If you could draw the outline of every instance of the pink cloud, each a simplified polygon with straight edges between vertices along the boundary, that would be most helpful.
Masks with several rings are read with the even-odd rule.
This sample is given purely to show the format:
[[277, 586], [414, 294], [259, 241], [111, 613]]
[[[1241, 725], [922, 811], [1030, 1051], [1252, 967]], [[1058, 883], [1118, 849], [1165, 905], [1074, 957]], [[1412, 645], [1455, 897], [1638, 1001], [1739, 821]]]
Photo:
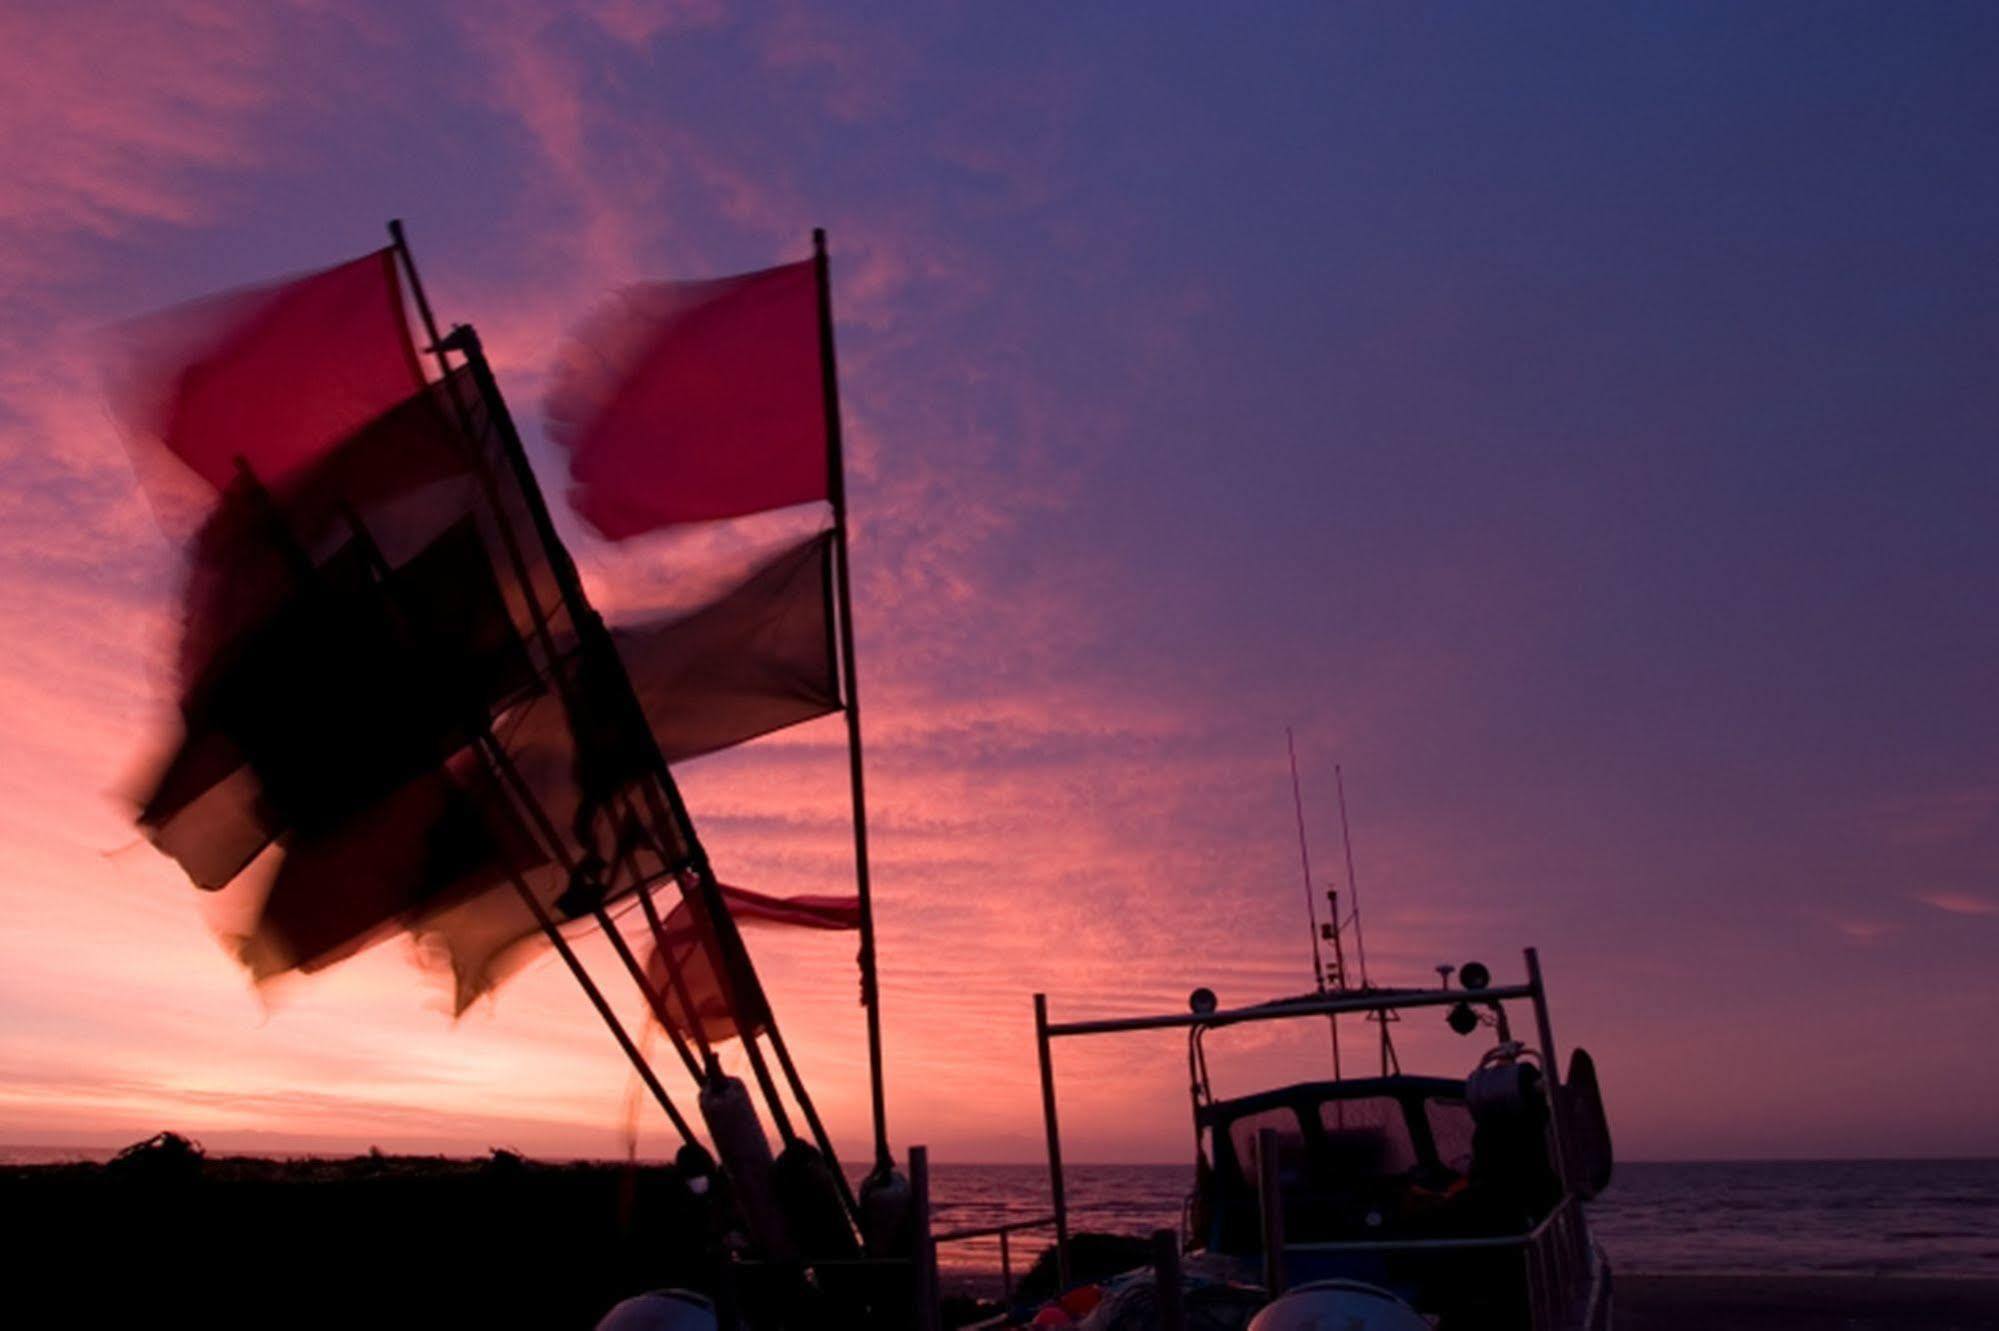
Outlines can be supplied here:
[[1999, 915], [1999, 902], [1988, 896], [1963, 891], [1930, 891], [1916, 894], [1915, 899], [1936, 909], [1951, 914], [1963, 916], [1986, 917]]

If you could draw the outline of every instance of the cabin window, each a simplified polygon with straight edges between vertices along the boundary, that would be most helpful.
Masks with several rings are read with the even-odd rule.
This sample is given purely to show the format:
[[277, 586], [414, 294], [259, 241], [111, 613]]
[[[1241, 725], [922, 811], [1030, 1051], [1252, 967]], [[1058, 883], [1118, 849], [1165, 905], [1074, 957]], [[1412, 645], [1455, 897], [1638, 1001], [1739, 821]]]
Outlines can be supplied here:
[[1456, 1098], [1434, 1098], [1425, 1101], [1425, 1112], [1439, 1163], [1461, 1174], [1469, 1174], [1473, 1155], [1474, 1123], [1466, 1101]]
[[1320, 1114], [1329, 1157], [1336, 1173], [1352, 1177], [1376, 1177], [1404, 1174], [1415, 1168], [1418, 1158], [1400, 1101], [1391, 1097], [1376, 1096], [1351, 1099], [1334, 1099], [1321, 1103]]
[[1256, 1145], [1259, 1131], [1266, 1128], [1274, 1129], [1278, 1135], [1279, 1158], [1280, 1166], [1295, 1161], [1303, 1149], [1303, 1134], [1297, 1116], [1290, 1108], [1276, 1107], [1235, 1118], [1228, 1127], [1236, 1159], [1246, 1179], [1256, 1179], [1258, 1168]]

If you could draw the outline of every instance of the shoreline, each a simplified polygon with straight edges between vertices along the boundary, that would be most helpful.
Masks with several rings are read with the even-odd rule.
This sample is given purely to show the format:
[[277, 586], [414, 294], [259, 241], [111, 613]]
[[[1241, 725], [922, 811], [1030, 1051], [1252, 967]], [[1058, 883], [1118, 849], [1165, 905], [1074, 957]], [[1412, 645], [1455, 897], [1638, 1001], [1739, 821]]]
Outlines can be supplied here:
[[1730, 1275], [1618, 1275], [1614, 1280], [1616, 1319], [1621, 1331], [1683, 1331], [1696, 1327], [1709, 1331], [1829, 1331], [1994, 1331], [1999, 1328], [1999, 1278], [1977, 1277], [1826, 1275], [1788, 1276]]

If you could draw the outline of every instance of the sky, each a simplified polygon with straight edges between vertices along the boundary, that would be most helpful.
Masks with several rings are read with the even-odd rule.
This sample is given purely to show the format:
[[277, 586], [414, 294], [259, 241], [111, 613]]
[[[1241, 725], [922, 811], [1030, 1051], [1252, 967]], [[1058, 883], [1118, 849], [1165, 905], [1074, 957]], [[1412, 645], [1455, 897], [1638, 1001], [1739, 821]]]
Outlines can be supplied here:
[[[394, 942], [281, 991], [254, 991], [209, 931], [195, 891], [135, 834], [123, 790], [159, 724], [176, 555], [141, 497], [99, 384], [107, 326], [180, 300], [362, 254], [401, 216], [442, 317], [479, 326], [546, 478], [541, 404], [564, 332], [621, 282], [727, 273], [804, 257], [815, 224], [832, 236], [894, 1142], [952, 1162], [1039, 1158], [1031, 994], [1046, 991], [1056, 1018], [1179, 1011], [1195, 984], [1242, 1002], [1303, 990], [1312, 976], [1284, 735], [1296, 731], [1315, 889], [1347, 886], [1333, 773], [1343, 769], [1370, 978], [1409, 984], [1476, 957], [1507, 981], [1540, 948], [1559, 1042], [1595, 1053], [1620, 1154], [1641, 1159], [1999, 1154], [1999, 1065], [1985, 1055], [1999, 1010], [1999, 375], [1999, 12], [1979, 5], [1221, 6], [222, 3], [0, 5], [0, 875], [0, 1143], [106, 1148], [172, 1127], [220, 1149], [608, 1153], [673, 1146], [567, 974], [546, 960], [455, 1023], [440, 986]], [[842, 724], [830, 718], [682, 769], [683, 789], [724, 878], [768, 892], [844, 891], [852, 879]], [[1066, 1154], [1080, 1160], [1186, 1160], [1190, 1141], [1181, 1042], [1159, 1034], [1059, 1049]], [[753, 933], [750, 944], [835, 1139], [856, 1153], [867, 1132], [864, 1044], [848, 937]], [[1323, 1075], [1323, 1031], [1217, 1036], [1218, 1091]], [[1415, 1016], [1396, 1030], [1408, 1066], [1461, 1076], [1484, 1048]], [[568, 518], [588, 576], [605, 563]]]

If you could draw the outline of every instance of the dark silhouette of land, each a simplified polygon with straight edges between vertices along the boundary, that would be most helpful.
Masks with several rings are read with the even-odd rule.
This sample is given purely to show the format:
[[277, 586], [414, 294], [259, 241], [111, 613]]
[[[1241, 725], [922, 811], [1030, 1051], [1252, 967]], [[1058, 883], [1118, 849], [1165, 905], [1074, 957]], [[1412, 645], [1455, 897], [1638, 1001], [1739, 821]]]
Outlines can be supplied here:
[[198, 1312], [204, 1325], [502, 1326], [588, 1328], [620, 1297], [661, 1286], [703, 1287], [711, 1239], [699, 1203], [670, 1166], [536, 1163], [502, 1151], [480, 1160], [372, 1155], [335, 1161], [212, 1157], [159, 1138], [154, 1145], [111, 1162], [0, 1167], [0, 1213], [8, 1218], [11, 1282], [31, 1306], [72, 1309], [73, 1320], [95, 1325], [143, 1324], [166, 1312]]

